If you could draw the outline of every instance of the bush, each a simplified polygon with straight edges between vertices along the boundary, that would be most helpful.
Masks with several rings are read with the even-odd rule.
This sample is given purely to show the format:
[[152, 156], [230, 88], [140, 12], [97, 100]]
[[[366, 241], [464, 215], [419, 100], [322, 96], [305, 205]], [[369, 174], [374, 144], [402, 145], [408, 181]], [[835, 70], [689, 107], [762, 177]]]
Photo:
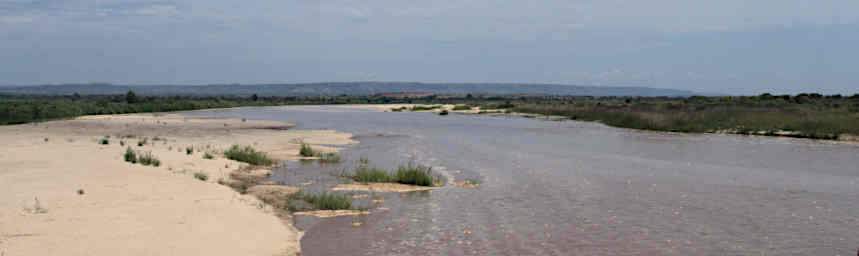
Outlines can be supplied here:
[[264, 152], [258, 151], [253, 148], [249, 146], [243, 147], [238, 146], [240, 145], [233, 145], [231, 148], [224, 152], [225, 157], [231, 160], [248, 163], [254, 165], [271, 165], [275, 162], [267, 156]]
[[195, 173], [194, 174], [194, 178], [195, 178], [202, 181], [207, 181], [209, 177], [208, 174], [201, 172], [197, 172]]
[[103, 145], [107, 145], [109, 144], [109, 140], [107, 138], [103, 138], [99, 140], [99, 144]]
[[185, 151], [187, 155], [189, 155], [193, 154], [194, 150], [192, 147], [186, 147]]
[[124, 155], [124, 160], [131, 163], [136, 164], [138, 160], [137, 161], [137, 156], [135, 151], [130, 148], [132, 147], [128, 147]]
[[205, 152], [205, 154], [203, 156], [204, 159], [210, 159], [208, 160], [214, 159], [214, 156], [208, 152]]

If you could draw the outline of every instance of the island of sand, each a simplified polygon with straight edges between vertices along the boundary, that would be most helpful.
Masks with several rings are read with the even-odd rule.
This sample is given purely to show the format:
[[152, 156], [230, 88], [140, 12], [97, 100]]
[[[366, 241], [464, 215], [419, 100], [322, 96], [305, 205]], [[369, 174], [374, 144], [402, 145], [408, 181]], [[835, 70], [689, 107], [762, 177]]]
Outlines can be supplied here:
[[[279, 122], [187, 116], [174, 114], [137, 114], [80, 117], [76, 119], [0, 127], [0, 185], [4, 192], [0, 196], [0, 255], [295, 255], [300, 253], [301, 232], [292, 226], [289, 216], [278, 215], [254, 196], [241, 194], [222, 184], [230, 179], [232, 173], [247, 165], [224, 158], [221, 153], [232, 145], [250, 146], [266, 152], [275, 160], [297, 159], [300, 143], [339, 145], [354, 143], [349, 134], [332, 131], [291, 130], [292, 124]], [[123, 155], [128, 148], [158, 157], [158, 166], [136, 164], [124, 161]], [[249, 191], [268, 191], [267, 186]]]

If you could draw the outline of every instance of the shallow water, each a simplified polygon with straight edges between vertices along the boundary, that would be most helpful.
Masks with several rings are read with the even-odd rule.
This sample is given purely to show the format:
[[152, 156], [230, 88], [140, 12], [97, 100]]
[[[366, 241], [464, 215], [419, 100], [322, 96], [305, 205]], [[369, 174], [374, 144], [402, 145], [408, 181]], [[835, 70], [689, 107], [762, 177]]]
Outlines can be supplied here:
[[[331, 129], [355, 134], [360, 143], [342, 152], [348, 162], [341, 165], [290, 164], [290, 168], [278, 170], [273, 178], [294, 185], [312, 180], [318, 190], [339, 182], [330, 173], [352, 166], [359, 157], [367, 157], [378, 167], [391, 168], [410, 161], [432, 166], [434, 171], [457, 181], [470, 178], [483, 182], [477, 189], [449, 186], [429, 192], [398, 193], [372, 193], [369, 198], [385, 198], [381, 206], [392, 209], [363, 216], [348, 216], [326, 219], [298, 216], [295, 223], [307, 232], [302, 240], [303, 255], [854, 255], [859, 241], [859, 145], [795, 139], [722, 135], [691, 135], [656, 133], [613, 128], [595, 123], [568, 121], [546, 121], [514, 117], [420, 113], [387, 113], [336, 106], [291, 106], [192, 112], [198, 114], [297, 122], [297, 129]], [[361, 227], [353, 227], [352, 222], [362, 222]], [[371, 207], [365, 198], [360, 204]]]

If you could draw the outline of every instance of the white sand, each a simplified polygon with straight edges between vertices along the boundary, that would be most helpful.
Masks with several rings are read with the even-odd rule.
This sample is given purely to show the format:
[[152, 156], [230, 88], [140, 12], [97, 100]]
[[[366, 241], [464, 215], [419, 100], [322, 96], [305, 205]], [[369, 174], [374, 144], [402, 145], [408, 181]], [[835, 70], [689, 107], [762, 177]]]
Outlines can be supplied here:
[[[224, 159], [220, 152], [233, 144], [252, 145], [279, 159], [298, 159], [299, 141], [337, 145], [352, 143], [351, 135], [332, 131], [302, 131], [282, 130], [293, 125], [278, 122], [186, 117], [178, 115], [141, 115], [94, 116], [70, 120], [0, 127], [0, 185], [5, 193], [0, 193], [0, 255], [294, 255], [300, 251], [299, 241], [302, 235], [289, 221], [278, 218], [263, 204], [251, 196], [243, 196], [226, 187], [215, 183], [240, 166], [238, 162]], [[128, 145], [139, 151], [149, 151], [163, 162], [159, 168], [124, 162], [122, 155]], [[205, 183], [192, 177], [197, 172], [208, 173], [209, 179]], [[98, 145], [97, 140], [111, 134], [110, 145]], [[134, 135], [138, 137], [123, 139], [127, 146], [120, 146], [118, 135]], [[147, 136], [149, 144], [142, 147], [136, 145], [141, 136]], [[203, 159], [203, 152], [210, 152], [217, 157], [213, 160]], [[195, 153], [189, 156], [185, 153], [185, 147], [195, 147]], [[162, 140], [152, 140], [157, 136]]]

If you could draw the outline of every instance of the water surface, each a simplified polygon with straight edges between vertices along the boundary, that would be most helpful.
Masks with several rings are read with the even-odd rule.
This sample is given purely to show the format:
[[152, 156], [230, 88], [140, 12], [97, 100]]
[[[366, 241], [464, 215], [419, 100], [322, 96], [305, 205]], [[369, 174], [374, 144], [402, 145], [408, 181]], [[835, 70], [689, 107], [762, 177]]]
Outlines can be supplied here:
[[[614, 128], [595, 123], [568, 121], [545, 121], [516, 117], [420, 113], [387, 113], [336, 106], [292, 106], [192, 112], [196, 114], [296, 122], [296, 129], [329, 129], [356, 134], [360, 144], [342, 151], [348, 162], [340, 166], [293, 165], [276, 173], [274, 178], [294, 185], [315, 179], [320, 188], [338, 182], [329, 173], [350, 166], [360, 157], [368, 157], [374, 165], [387, 168], [410, 161], [432, 166], [436, 172], [454, 180], [477, 179], [483, 182], [477, 189], [449, 186], [429, 192], [402, 193], [371, 193], [370, 198], [383, 198], [387, 211], [374, 211], [372, 215], [330, 218], [298, 217], [295, 223], [307, 232], [302, 240], [303, 255], [853, 255], [859, 245], [859, 149], [852, 144], [793, 139], [723, 135], [692, 135], [657, 133]], [[353, 227], [352, 222], [362, 222], [361, 227]]]

